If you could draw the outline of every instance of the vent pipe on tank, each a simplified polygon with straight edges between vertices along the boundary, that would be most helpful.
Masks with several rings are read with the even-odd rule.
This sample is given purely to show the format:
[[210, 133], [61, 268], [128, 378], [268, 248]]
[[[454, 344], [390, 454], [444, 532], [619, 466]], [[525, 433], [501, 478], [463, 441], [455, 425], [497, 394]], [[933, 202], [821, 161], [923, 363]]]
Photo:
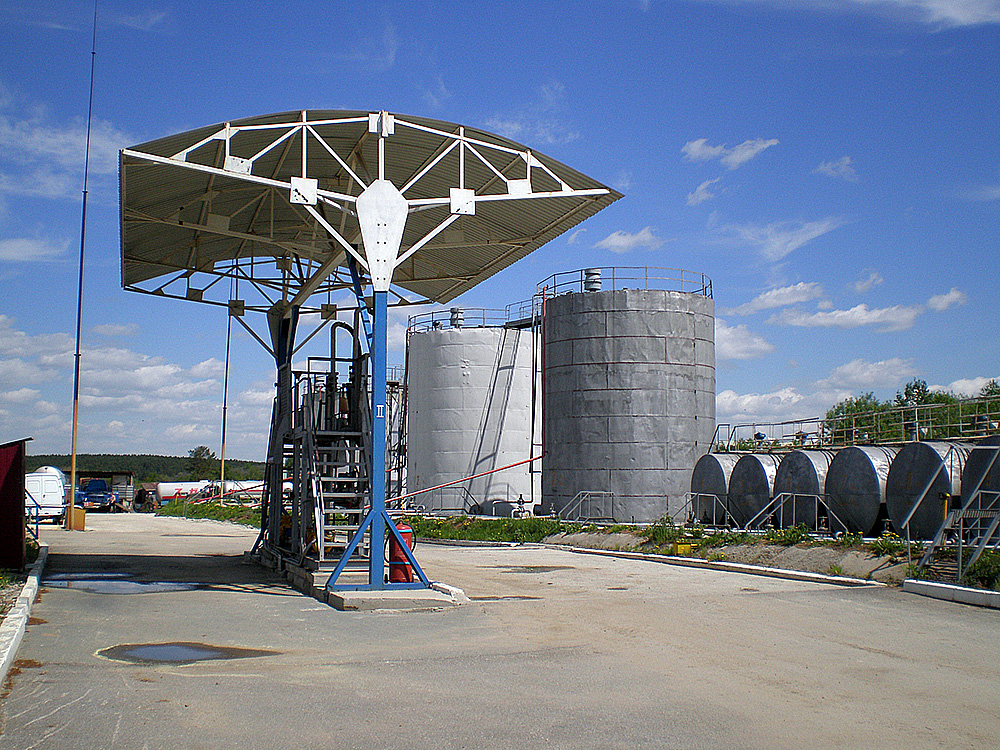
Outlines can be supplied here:
[[601, 291], [602, 285], [600, 268], [589, 268], [584, 270], [584, 292], [597, 292]]
[[458, 307], [454, 307], [450, 309], [450, 325], [454, 328], [462, 328], [464, 324], [464, 313], [462, 308]]

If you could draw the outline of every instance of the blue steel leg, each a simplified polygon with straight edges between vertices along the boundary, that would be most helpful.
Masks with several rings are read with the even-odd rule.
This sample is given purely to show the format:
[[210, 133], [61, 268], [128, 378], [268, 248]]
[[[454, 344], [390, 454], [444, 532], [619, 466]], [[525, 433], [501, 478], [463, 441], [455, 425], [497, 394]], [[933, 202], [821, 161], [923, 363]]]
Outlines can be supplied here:
[[[331, 590], [359, 588], [355, 586], [336, 584], [367, 529], [370, 535], [369, 581], [365, 589], [374, 590], [429, 587], [430, 583], [386, 511], [385, 502], [386, 495], [385, 470], [386, 429], [387, 299], [387, 291], [374, 291], [374, 317], [370, 353], [372, 372], [371, 382], [372, 448], [370, 482], [371, 506], [326, 585]], [[419, 580], [409, 584], [386, 584], [385, 579], [385, 537], [387, 529], [396, 537]]]
[[374, 291], [374, 315], [371, 350], [372, 376], [371, 382], [372, 448], [370, 485], [371, 491], [371, 540], [369, 582], [374, 589], [384, 588], [385, 563], [384, 554], [385, 522], [385, 461], [386, 439], [386, 402], [387, 330], [387, 291]]

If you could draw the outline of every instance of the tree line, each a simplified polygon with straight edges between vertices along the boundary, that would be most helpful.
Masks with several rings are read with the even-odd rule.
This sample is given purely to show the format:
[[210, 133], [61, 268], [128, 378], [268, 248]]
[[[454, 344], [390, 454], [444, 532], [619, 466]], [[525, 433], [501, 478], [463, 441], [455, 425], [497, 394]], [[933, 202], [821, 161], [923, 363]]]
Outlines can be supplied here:
[[[188, 451], [188, 456], [167, 456], [144, 454], [77, 454], [77, 475], [90, 471], [111, 472], [132, 472], [136, 483], [148, 483], [166, 481], [190, 481], [218, 479], [220, 472], [220, 461], [207, 446], [199, 446]], [[263, 480], [265, 462], [227, 459], [225, 465], [226, 479], [239, 480]], [[69, 476], [71, 456], [63, 454], [39, 454], [25, 457], [25, 469], [32, 472], [41, 466], [50, 465], [61, 469]]]

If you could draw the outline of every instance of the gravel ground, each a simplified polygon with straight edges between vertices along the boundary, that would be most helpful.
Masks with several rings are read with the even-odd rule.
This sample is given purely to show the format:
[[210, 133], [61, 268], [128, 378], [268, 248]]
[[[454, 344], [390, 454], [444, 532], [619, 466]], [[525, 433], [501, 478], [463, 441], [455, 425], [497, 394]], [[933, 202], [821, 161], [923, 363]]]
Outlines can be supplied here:
[[0, 621], [5, 617], [7, 612], [16, 601], [26, 580], [26, 574], [14, 574], [9, 576], [9, 582], [0, 587]]

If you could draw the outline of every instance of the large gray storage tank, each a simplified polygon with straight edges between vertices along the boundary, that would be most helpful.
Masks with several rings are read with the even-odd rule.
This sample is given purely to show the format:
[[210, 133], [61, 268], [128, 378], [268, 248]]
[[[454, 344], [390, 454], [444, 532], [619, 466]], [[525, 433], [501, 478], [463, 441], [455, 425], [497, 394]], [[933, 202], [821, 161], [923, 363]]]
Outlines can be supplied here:
[[776, 472], [773, 489], [774, 498], [785, 493], [792, 496], [784, 504], [778, 515], [782, 526], [804, 524], [811, 529], [819, 527], [820, 519], [825, 513], [815, 498], [823, 499], [826, 479], [829, 467], [835, 455], [834, 451], [798, 449], [790, 452], [783, 457]]
[[692, 503], [692, 513], [696, 521], [708, 525], [722, 525], [726, 522], [725, 512], [728, 508], [729, 481], [734, 467], [743, 454], [735, 453], [707, 453], [698, 459], [692, 473], [690, 488]]
[[708, 451], [715, 431], [715, 380], [714, 309], [710, 281], [702, 275], [668, 269], [629, 269], [613, 268], [559, 274], [540, 285], [546, 295], [543, 327], [543, 377], [546, 451], [542, 471], [542, 490], [545, 504], [572, 517], [571, 505], [580, 492], [613, 492], [616, 520], [650, 521], [681, 510], [697, 458]]
[[[502, 312], [469, 309], [414, 317], [408, 335], [407, 410], [407, 492], [415, 492], [531, 458], [533, 424], [540, 439], [540, 413], [532, 420], [532, 331], [504, 328]], [[531, 500], [540, 501], [539, 473], [526, 464], [415, 497], [413, 501], [429, 510], [463, 509], [476, 503], [484, 514], [492, 514], [495, 504], [505, 516], [521, 497], [529, 511]]]
[[961, 478], [962, 506], [968, 505], [980, 491], [985, 493], [979, 507], [987, 505], [994, 501], [1000, 492], [1000, 435], [992, 435], [978, 441], [967, 457]]
[[846, 526], [849, 533], [859, 533], [867, 536], [873, 533], [886, 497], [886, 481], [892, 461], [898, 452], [898, 448], [889, 446], [850, 446], [840, 450], [831, 462], [826, 476], [825, 489], [827, 504], [831, 512]]
[[778, 467], [785, 454], [748, 454], [741, 457], [734, 467], [730, 477], [728, 498], [730, 511], [739, 527], [744, 527], [766, 506], [773, 496], [773, 486]]
[[906, 533], [903, 523], [922, 493], [927, 492], [909, 521], [909, 539], [931, 539], [941, 527], [946, 514], [946, 503], [949, 496], [961, 496], [961, 474], [967, 457], [973, 446], [968, 443], [937, 441], [910, 442], [903, 446], [893, 460], [886, 482], [886, 509], [896, 531], [903, 537]]

